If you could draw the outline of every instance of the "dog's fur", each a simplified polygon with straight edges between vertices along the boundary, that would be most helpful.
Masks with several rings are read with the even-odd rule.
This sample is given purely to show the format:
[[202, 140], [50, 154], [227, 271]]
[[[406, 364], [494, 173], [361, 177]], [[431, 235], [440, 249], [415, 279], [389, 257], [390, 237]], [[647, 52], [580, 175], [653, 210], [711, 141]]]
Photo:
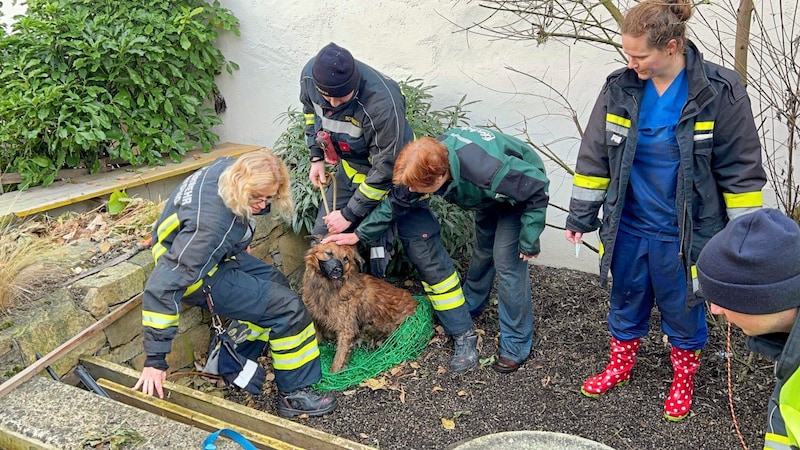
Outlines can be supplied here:
[[335, 243], [320, 244], [321, 236], [310, 236], [313, 244], [306, 254], [302, 290], [302, 298], [315, 323], [317, 330], [323, 339], [336, 339], [337, 348], [330, 372], [337, 372], [346, 367], [351, 350], [356, 343], [365, 343], [373, 347], [386, 338], [403, 322], [406, 317], [415, 313], [418, 303], [406, 290], [396, 287], [385, 281], [359, 271], [364, 262], [354, 246], [341, 246]]

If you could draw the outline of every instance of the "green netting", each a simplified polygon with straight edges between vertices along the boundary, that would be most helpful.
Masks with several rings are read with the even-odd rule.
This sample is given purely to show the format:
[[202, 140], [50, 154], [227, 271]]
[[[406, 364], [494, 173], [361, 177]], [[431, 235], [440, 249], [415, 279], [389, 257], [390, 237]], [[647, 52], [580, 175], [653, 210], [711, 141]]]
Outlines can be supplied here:
[[322, 371], [322, 379], [314, 385], [315, 389], [323, 392], [330, 391], [341, 391], [359, 384], [365, 379], [372, 378], [398, 364], [418, 357], [426, 347], [433, 334], [433, 314], [432, 307], [428, 299], [423, 296], [414, 296], [419, 304], [415, 314], [407, 318], [396, 331], [388, 337], [380, 347], [371, 350], [363, 347], [354, 347], [346, 368], [333, 374], [329, 372], [336, 350], [336, 343], [326, 342], [320, 343], [320, 348]]

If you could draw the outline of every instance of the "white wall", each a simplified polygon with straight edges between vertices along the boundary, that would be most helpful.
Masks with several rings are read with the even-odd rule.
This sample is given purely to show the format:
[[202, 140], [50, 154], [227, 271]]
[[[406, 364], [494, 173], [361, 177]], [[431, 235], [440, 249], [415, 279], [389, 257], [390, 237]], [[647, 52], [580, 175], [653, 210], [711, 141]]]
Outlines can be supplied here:
[[[224, 141], [271, 147], [284, 127], [278, 120], [289, 107], [299, 108], [299, 76], [304, 63], [323, 46], [332, 41], [350, 50], [354, 56], [397, 80], [416, 78], [436, 87], [433, 91], [435, 108], [455, 104], [465, 93], [468, 100], [479, 100], [469, 108], [475, 124], [497, 123], [506, 133], [517, 134], [524, 128], [535, 141], [549, 145], [573, 168], [578, 142], [561, 138], [577, 135], [574, 125], [560, 102], [559, 95], [563, 95], [575, 110], [582, 125], [607, 74], [621, 65], [618, 54], [585, 45], [570, 46], [554, 41], [540, 47], [528, 41], [495, 40], [459, 29], [485, 18], [489, 12], [474, 1], [384, 0], [343, 2], [327, 0], [221, 0], [240, 20], [241, 37], [228, 34], [222, 36], [219, 46], [226, 57], [239, 64], [240, 69], [231, 76], [225, 72], [216, 80], [229, 108], [222, 116], [224, 124], [215, 129]], [[574, 257], [574, 248], [564, 239], [562, 231], [549, 228], [542, 237], [543, 252], [535, 264], [570, 267], [591, 272], [597, 272], [597, 256], [584, 247], [579, 260]], [[552, 203], [567, 207], [571, 190], [571, 178], [554, 165], [550, 165]], [[565, 214], [551, 207], [547, 222], [559, 226], [564, 226]], [[557, 94], [531, 78], [512, 71], [506, 67], [541, 78], [555, 90]], [[596, 237], [586, 239], [596, 246]], [[6, 1], [3, 7], [5, 13], [10, 6]]]
[[[218, 77], [218, 84], [229, 108], [222, 117], [225, 123], [216, 130], [225, 141], [271, 146], [284, 127], [275, 120], [291, 106], [299, 108], [299, 75], [304, 64], [323, 46], [332, 41], [350, 50], [354, 56], [397, 80], [418, 78], [433, 86], [434, 106], [443, 107], [454, 104], [466, 93], [468, 100], [478, 100], [469, 109], [475, 124], [495, 123], [508, 133], [518, 134], [524, 127], [537, 142], [550, 143], [564, 136], [576, 136], [575, 127], [560, 106], [545, 99], [557, 96], [539, 83], [506, 67], [541, 77], [569, 99], [579, 114], [588, 114], [606, 74], [620, 65], [613, 62], [616, 54], [584, 46], [570, 47], [555, 42], [538, 48], [534, 43], [491, 40], [473, 33], [458, 31], [460, 25], [469, 25], [484, 18], [487, 12], [475, 3], [462, 1], [434, 2], [424, 0], [335, 2], [331, 1], [267, 1], [223, 0], [222, 4], [241, 19], [241, 36], [226, 35], [221, 39], [220, 47], [226, 57], [240, 64], [240, 71]], [[574, 248], [565, 241], [562, 231], [549, 229], [542, 240], [543, 251], [536, 263], [597, 271], [596, 256], [585, 247], [579, 260], [574, 257]], [[560, 169], [551, 164], [551, 196], [554, 203], [567, 207], [572, 179], [564, 179]], [[563, 158], [573, 166], [578, 141], [553, 143]], [[565, 215], [552, 207], [547, 222], [563, 227]]]
[[16, 2], [13, 0], [6, 0], [1, 2], [3, 7], [0, 7], [0, 11], [4, 15], [0, 19], [0, 26], [7, 26], [13, 23], [13, 17], [20, 14], [24, 14], [25, 10], [25, 5], [21, 4], [11, 4]]

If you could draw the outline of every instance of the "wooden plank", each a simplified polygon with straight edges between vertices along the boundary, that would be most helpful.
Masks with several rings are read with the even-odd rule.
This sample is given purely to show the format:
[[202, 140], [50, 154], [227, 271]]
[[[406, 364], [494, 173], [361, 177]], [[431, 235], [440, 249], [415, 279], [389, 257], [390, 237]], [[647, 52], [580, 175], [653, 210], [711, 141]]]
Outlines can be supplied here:
[[34, 437], [26, 436], [20, 433], [8, 429], [4, 426], [0, 424], [0, 449], [7, 450], [59, 450], [58, 447], [48, 444], [46, 444]]
[[236, 431], [257, 447], [263, 449], [288, 450], [303, 450], [301, 448], [256, 432], [235, 425], [216, 418], [143, 393], [126, 386], [102, 378], [95, 381], [115, 400], [151, 412], [163, 417], [211, 432], [226, 428]]
[[166, 162], [165, 166], [134, 166], [121, 170], [86, 175], [69, 181], [56, 182], [46, 187], [34, 187], [24, 191], [11, 192], [0, 195], [0, 216], [12, 214], [23, 217], [106, 195], [118, 190], [122, 190], [155, 182], [191, 172], [208, 164], [216, 158], [227, 156], [237, 157], [245, 153], [264, 148], [260, 146], [225, 143], [214, 147], [210, 152], [205, 153], [199, 150], [187, 152], [180, 163]]
[[[355, 450], [368, 450], [372, 448], [307, 426], [192, 389], [178, 385], [169, 381], [164, 381], [165, 400], [197, 412], [218, 418], [224, 421], [274, 438], [302, 448], [328, 450], [350, 449]], [[103, 378], [125, 386], [134, 386], [140, 374], [129, 368], [95, 357], [83, 357], [80, 363], [97, 379]]]
[[103, 330], [109, 325], [117, 320], [141, 304], [142, 294], [138, 294], [116, 309], [56, 348], [9, 379], [0, 386], [0, 398], [6, 395], [19, 385], [26, 381], [51, 364], [64, 354], [72, 350], [82, 343]]

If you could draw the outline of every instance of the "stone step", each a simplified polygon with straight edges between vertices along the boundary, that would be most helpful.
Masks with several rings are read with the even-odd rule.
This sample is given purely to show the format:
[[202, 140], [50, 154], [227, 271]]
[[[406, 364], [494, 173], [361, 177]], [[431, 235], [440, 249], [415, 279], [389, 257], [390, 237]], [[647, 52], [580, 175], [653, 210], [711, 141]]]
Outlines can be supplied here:
[[[136, 437], [143, 439], [136, 449], [193, 449], [202, 448], [202, 444], [209, 432], [165, 418], [64, 383], [40, 376], [27, 381], [0, 400], [0, 448], [10, 450], [37, 448], [47, 449], [107, 448], [113, 438], [118, 446], [112, 448], [133, 448], [132, 443]], [[239, 445], [227, 439], [218, 439], [215, 443], [219, 450], [242, 449]], [[92, 440], [98, 444], [92, 445], [87, 444]], [[97, 447], [105, 441], [105, 446]]]

